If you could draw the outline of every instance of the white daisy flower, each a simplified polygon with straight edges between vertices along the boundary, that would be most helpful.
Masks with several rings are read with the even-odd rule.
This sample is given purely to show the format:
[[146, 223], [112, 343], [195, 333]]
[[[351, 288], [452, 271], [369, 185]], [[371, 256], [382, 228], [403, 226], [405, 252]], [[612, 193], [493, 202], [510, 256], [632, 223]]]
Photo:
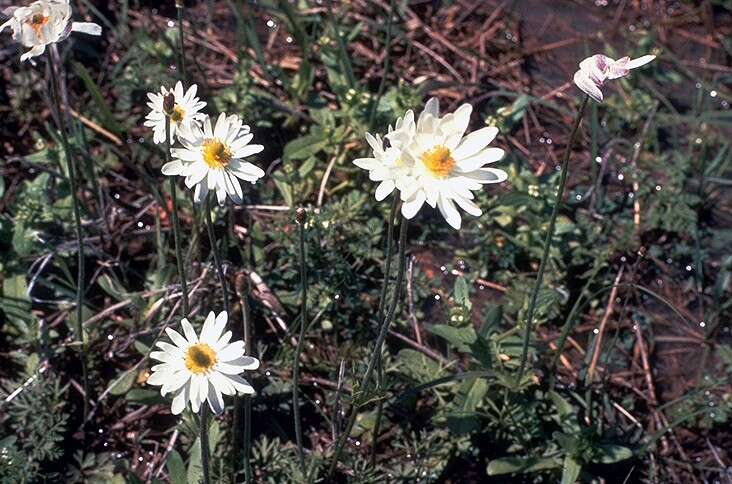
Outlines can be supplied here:
[[152, 367], [152, 373], [147, 380], [148, 385], [161, 386], [161, 394], [175, 393], [172, 404], [172, 414], [179, 415], [190, 401], [192, 411], [197, 413], [203, 402], [207, 401], [213, 412], [220, 415], [224, 408], [223, 395], [254, 394], [254, 389], [240, 374], [247, 370], [256, 370], [260, 363], [256, 358], [244, 355], [244, 342], [240, 340], [229, 343], [233, 333], [229, 331], [224, 332], [228, 316], [226, 312], [222, 312], [217, 315], [210, 311], [205, 321], [199, 337], [187, 319], [181, 321], [185, 337], [171, 328], [165, 329], [173, 344], [162, 342], [155, 343], [162, 351], [150, 352], [150, 358], [163, 362]]
[[179, 80], [173, 89], [169, 90], [161, 86], [160, 93], [147, 93], [149, 100], [147, 106], [152, 110], [147, 114], [144, 126], [153, 128], [153, 139], [155, 144], [165, 143], [165, 137], [167, 118], [164, 106], [164, 99], [169, 93], [173, 93], [175, 105], [170, 115], [172, 121], [170, 135], [170, 142], [173, 143], [175, 136], [181, 132], [188, 131], [192, 125], [202, 121], [206, 115], [199, 112], [205, 107], [207, 103], [199, 100], [197, 96], [197, 85], [193, 84], [184, 94], [183, 85]]
[[583, 60], [580, 64], [580, 68], [574, 75], [574, 81], [578, 88], [587, 94], [593, 99], [598, 102], [603, 102], [603, 94], [601, 90], [606, 80], [611, 80], [627, 76], [631, 70], [642, 66], [654, 60], [656, 55], [646, 55], [632, 60], [627, 56], [617, 60], [608, 57], [600, 54], [596, 54]]
[[389, 146], [385, 148], [384, 141], [378, 134], [374, 136], [366, 132], [366, 139], [373, 151], [373, 156], [368, 158], [360, 158], [353, 161], [356, 166], [369, 171], [369, 180], [380, 182], [375, 193], [376, 199], [380, 201], [387, 197], [394, 189], [401, 190], [411, 182], [412, 164], [402, 158], [402, 150], [405, 144], [409, 142], [415, 131], [414, 113], [410, 110], [403, 117], [397, 120], [393, 129], [390, 125], [386, 137], [389, 141]]
[[417, 121], [415, 131], [410, 141], [405, 144], [402, 156], [406, 162], [412, 164], [412, 181], [401, 189], [402, 215], [409, 220], [414, 217], [425, 202], [439, 209], [447, 222], [457, 230], [461, 225], [461, 216], [454, 204], [476, 217], [483, 212], [472, 200], [474, 196], [472, 191], [479, 190], [483, 184], [498, 183], [507, 180], [507, 174], [503, 170], [483, 166], [500, 160], [505, 153], [501, 148], [487, 147], [499, 133], [496, 127], [485, 127], [465, 136], [472, 110], [471, 104], [464, 104], [455, 112], [439, 118], [439, 100], [431, 97]]
[[188, 132], [181, 132], [178, 139], [184, 147], [170, 150], [174, 160], [161, 167], [163, 174], [171, 176], [185, 176], [185, 183], [188, 188], [195, 186], [194, 200], [199, 203], [205, 200], [210, 190], [215, 190], [219, 204], [223, 205], [227, 195], [236, 203], [241, 203], [243, 194], [238, 178], [253, 183], [265, 175], [264, 171], [251, 163], [242, 161], [246, 157], [260, 152], [265, 148], [261, 145], [248, 143], [253, 139], [249, 126], [243, 124], [239, 117], [235, 115], [227, 116], [223, 112], [218, 118], [213, 128], [209, 117], [205, 115], [202, 129], [195, 123]]
[[9, 7], [4, 12], [10, 19], [0, 26], [0, 32], [9, 27], [13, 30], [12, 39], [31, 50], [21, 55], [21, 62], [43, 54], [47, 45], [64, 40], [74, 31], [97, 36], [101, 35], [102, 29], [97, 23], [77, 22], [70, 22], [71, 10], [68, 0], [38, 0], [25, 7]]

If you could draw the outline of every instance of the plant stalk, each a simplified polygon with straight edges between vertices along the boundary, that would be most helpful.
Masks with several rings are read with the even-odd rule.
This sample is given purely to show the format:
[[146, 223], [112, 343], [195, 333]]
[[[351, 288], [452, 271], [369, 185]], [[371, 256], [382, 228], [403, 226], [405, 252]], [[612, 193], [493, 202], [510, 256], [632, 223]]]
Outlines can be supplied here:
[[211, 207], [210, 200], [211, 194], [206, 197], [204, 209], [207, 229], [210, 244], [210, 248], [213, 256], [217, 274], [222, 291], [224, 311], [229, 315], [229, 303], [227, 286], [220, 255], [218, 251], [218, 246], [216, 242], [211, 214]]
[[388, 73], [390, 69], [392, 40], [392, 24], [395, 7], [395, 0], [390, 0], [388, 18], [386, 28], [385, 53], [382, 77], [378, 88], [376, 97], [372, 104], [369, 116], [369, 130], [372, 130], [379, 102], [385, 90]]
[[184, 13], [184, 5], [183, 0], [176, 0], [175, 2], [177, 13], [177, 17], [179, 32], [179, 67], [182, 79], [186, 87], [188, 86], [188, 80], [185, 60], [184, 41], [184, 29], [183, 25]]
[[[402, 216], [401, 221], [399, 244], [398, 265], [396, 285], [391, 303], [378, 335], [374, 350], [372, 354], [359, 390], [363, 396], [368, 392], [370, 381], [380, 355], [382, 346], [385, 340], [390, 325], [398, 305], [405, 272], [406, 261], [405, 257], [407, 238], [408, 220]], [[354, 394], [354, 400], [345, 431], [339, 437], [331, 464], [328, 473], [328, 481], [334, 476], [338, 461], [355, 422], [359, 409], [359, 405]]]
[[[390, 277], [393, 252], [393, 231], [396, 212], [398, 205], [399, 197], [395, 194], [393, 198], [392, 204], [387, 223], [387, 242], [385, 250], [385, 257], [384, 276], [377, 315], [377, 319], [379, 326], [383, 320], [387, 294], [388, 285]], [[377, 407], [377, 412], [374, 426], [372, 446], [371, 447], [371, 468], [375, 467], [376, 459], [376, 450], [382, 417], [383, 409], [383, 401], [379, 400]], [[383, 368], [381, 354], [379, 351], [379, 357], [377, 361], [377, 389], [383, 385]]]
[[205, 400], [201, 406], [199, 415], [200, 425], [201, 462], [203, 473], [203, 484], [210, 484], [210, 455], [208, 433], [208, 415], [209, 411], [208, 404]]
[[300, 330], [293, 363], [293, 384], [292, 395], [296, 442], [300, 467], [304, 477], [307, 475], [303, 446], [303, 437], [302, 433], [299, 400], [300, 357], [305, 336], [307, 321], [307, 276], [305, 242], [305, 220], [298, 220], [299, 230], [299, 245], [300, 267], [301, 291], [301, 303]]
[[85, 422], [89, 412], [89, 390], [88, 373], [86, 361], [86, 343], [83, 328], [83, 304], [85, 291], [84, 284], [85, 279], [84, 250], [83, 237], [80, 212], [80, 204], [77, 192], [78, 188], [76, 180], [78, 169], [70, 148], [65, 121], [65, 116], [69, 109], [61, 109], [61, 101], [67, 97], [61, 93], [59, 80], [60, 70], [60, 60], [56, 49], [48, 49], [48, 58], [52, 89], [52, 97], [51, 108], [56, 114], [67, 166], [72, 202], [77, 243], [77, 254], [76, 321], [76, 333], [79, 343], [79, 355], [81, 361], [84, 397], [83, 408], [83, 416]]
[[518, 385], [521, 381], [525, 371], [528, 355], [529, 345], [537, 299], [542, 284], [554, 233], [557, 215], [562, 201], [566, 185], [569, 163], [572, 147], [574, 143], [585, 108], [590, 97], [585, 95], [574, 121], [562, 164], [559, 185], [555, 203], [553, 207], [549, 225], [544, 243], [543, 253], [536, 281], [531, 294], [526, 323], [522, 352], [519, 369], [516, 381]]
[[[245, 480], [246, 484], [251, 484], [253, 477], [250, 459], [251, 447], [251, 411], [252, 403], [250, 395], [244, 395], [243, 399], [244, 403], [244, 466]], [[247, 281], [245, 292], [241, 298], [243, 325], [243, 335], [245, 343], [245, 355], [252, 356], [252, 336], [249, 318], [248, 295], [248, 283]]]
[[[169, 188], [172, 201], [172, 212], [171, 216], [173, 225], [175, 252], [177, 269], [182, 291], [181, 300], [182, 318], [187, 318], [189, 311], [189, 307], [187, 283], [181, 246], [181, 232], [178, 211], [179, 210], [176, 189], [175, 177], [170, 177], [169, 182]], [[171, 148], [170, 137], [172, 120], [168, 115], [166, 125], [166, 130], [165, 163], [170, 162], [171, 156]]]

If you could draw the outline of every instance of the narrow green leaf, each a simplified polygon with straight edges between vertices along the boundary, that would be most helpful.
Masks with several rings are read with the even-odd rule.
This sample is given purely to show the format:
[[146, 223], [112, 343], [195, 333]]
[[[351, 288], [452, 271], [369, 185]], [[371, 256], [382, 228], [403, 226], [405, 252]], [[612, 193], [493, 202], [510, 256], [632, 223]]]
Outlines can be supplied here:
[[183, 459], [177, 451], [173, 449], [169, 455], [166, 464], [170, 481], [171, 484], [186, 484], [187, 480], [187, 475], [185, 465]]
[[568, 455], [565, 458], [563, 464], [563, 472], [562, 477], [561, 484], [574, 484], [577, 480], [581, 471], [581, 465], [572, 457]]
[[521, 458], [507, 457], [492, 460], [487, 467], [487, 474], [491, 476], [516, 473], [527, 473], [551, 469], [555, 469], [561, 466], [559, 462], [556, 458]]

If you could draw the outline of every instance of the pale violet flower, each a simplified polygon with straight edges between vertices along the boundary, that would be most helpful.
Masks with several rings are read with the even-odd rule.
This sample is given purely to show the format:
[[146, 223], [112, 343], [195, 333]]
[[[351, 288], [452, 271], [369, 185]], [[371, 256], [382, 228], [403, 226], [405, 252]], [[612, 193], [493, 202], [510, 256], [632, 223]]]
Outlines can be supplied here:
[[38, 0], [25, 7], [9, 7], [3, 12], [11, 18], [0, 26], [0, 33], [7, 28], [12, 28], [12, 39], [31, 50], [21, 55], [21, 62], [43, 54], [47, 45], [64, 40], [73, 32], [78, 32], [96, 36], [101, 35], [102, 29], [97, 23], [79, 22], [70, 22], [71, 8], [68, 0]]
[[656, 55], [646, 55], [632, 60], [627, 56], [617, 60], [611, 58], [600, 54], [596, 54], [583, 60], [580, 64], [580, 68], [574, 75], [574, 81], [578, 88], [587, 94], [593, 99], [598, 102], [603, 102], [603, 97], [602, 88], [606, 80], [611, 80], [627, 76], [631, 70], [642, 66], [654, 60]]
[[366, 139], [372, 150], [372, 157], [355, 159], [353, 163], [357, 166], [368, 171], [370, 180], [379, 182], [376, 189], [375, 196], [378, 201], [383, 200], [396, 189], [401, 191], [411, 181], [412, 164], [402, 158], [402, 149], [411, 139], [415, 131], [414, 113], [410, 110], [406, 113], [404, 117], [397, 120], [394, 127], [389, 126], [387, 137], [389, 141], [389, 146], [385, 147], [385, 141], [378, 135], [372, 135], [366, 132]]
[[214, 190], [220, 205], [224, 204], [227, 195], [236, 203], [241, 203], [243, 194], [239, 179], [252, 183], [263, 177], [265, 173], [262, 169], [241, 159], [263, 151], [264, 146], [256, 144], [249, 144], [253, 137], [248, 126], [236, 115], [228, 116], [222, 112], [213, 127], [209, 116], [204, 116], [202, 128], [194, 123], [188, 131], [179, 133], [178, 140], [184, 147], [170, 150], [173, 160], [162, 167], [162, 174], [170, 176], [185, 176], [185, 183], [188, 188], [195, 186], [194, 199], [199, 203], [205, 200], [210, 190]]
[[173, 143], [175, 136], [190, 129], [192, 125], [202, 121], [206, 115], [199, 112], [206, 106], [206, 102], [201, 101], [196, 97], [198, 85], [194, 84], [184, 92], [183, 85], [179, 80], [173, 88], [169, 90], [161, 86], [160, 93], [147, 93], [149, 100], [147, 106], [152, 110], [147, 114], [144, 126], [153, 128], [153, 142], [157, 144], [165, 142], [165, 137], [167, 118], [164, 107], [164, 99], [171, 92], [174, 97], [174, 106], [170, 115], [171, 121], [170, 142]]
[[256, 370], [260, 363], [256, 358], [244, 355], [244, 342], [240, 340], [231, 342], [232, 332], [227, 330], [224, 334], [228, 316], [226, 312], [222, 312], [217, 315], [210, 311], [205, 321], [199, 336], [186, 318], [181, 323], [184, 335], [170, 328], [166, 328], [166, 332], [173, 344], [161, 341], [155, 345], [162, 350], [150, 352], [150, 358], [162, 362], [152, 367], [152, 372], [147, 380], [148, 384], [161, 387], [161, 394], [174, 393], [171, 411], [178, 416], [190, 402], [193, 412], [198, 412], [202, 404], [207, 401], [213, 412], [217, 414], [222, 413], [224, 408], [223, 395], [254, 394], [254, 388], [240, 375], [246, 370]]
[[484, 127], [465, 136], [473, 107], [469, 104], [463, 104], [454, 112], [439, 118], [439, 102], [437, 98], [431, 98], [420, 115], [409, 141], [400, 141], [403, 146], [401, 158], [412, 167], [410, 182], [399, 190], [402, 201], [402, 215], [409, 220], [416, 215], [425, 202], [433, 208], [437, 207], [449, 225], [456, 229], [461, 227], [461, 216], [455, 204], [471, 215], [478, 216], [483, 212], [473, 201], [474, 197], [473, 191], [480, 190], [483, 184], [501, 183], [507, 179], [507, 174], [502, 170], [485, 166], [501, 159], [505, 155], [502, 149], [488, 146], [499, 132], [496, 127]]

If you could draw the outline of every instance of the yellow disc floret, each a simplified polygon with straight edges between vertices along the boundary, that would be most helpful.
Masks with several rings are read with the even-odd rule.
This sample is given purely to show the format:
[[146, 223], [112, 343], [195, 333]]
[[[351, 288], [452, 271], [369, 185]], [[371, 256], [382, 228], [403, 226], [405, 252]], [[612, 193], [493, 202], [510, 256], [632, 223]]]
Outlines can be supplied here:
[[427, 170], [436, 178], [445, 178], [449, 176], [457, 162], [452, 158], [450, 150], [444, 146], [435, 146], [435, 147], [421, 154], [421, 159]]
[[28, 23], [29, 23], [32, 28], [36, 34], [36, 36], [40, 38], [41, 34], [41, 28], [49, 22], [49, 17], [42, 15], [44, 14], [39, 13], [33, 15]]
[[171, 114], [170, 115], [171, 120], [176, 123], [179, 124], [181, 123], [185, 116], [185, 110], [180, 106], [176, 104]]
[[186, 353], [185, 360], [185, 364], [189, 371], [198, 375], [207, 373], [217, 362], [216, 353], [207, 343], [197, 343], [189, 347]]
[[224, 169], [232, 159], [232, 153], [229, 147], [225, 145], [222, 141], [217, 138], [203, 140], [202, 148], [203, 159], [210, 169]]

